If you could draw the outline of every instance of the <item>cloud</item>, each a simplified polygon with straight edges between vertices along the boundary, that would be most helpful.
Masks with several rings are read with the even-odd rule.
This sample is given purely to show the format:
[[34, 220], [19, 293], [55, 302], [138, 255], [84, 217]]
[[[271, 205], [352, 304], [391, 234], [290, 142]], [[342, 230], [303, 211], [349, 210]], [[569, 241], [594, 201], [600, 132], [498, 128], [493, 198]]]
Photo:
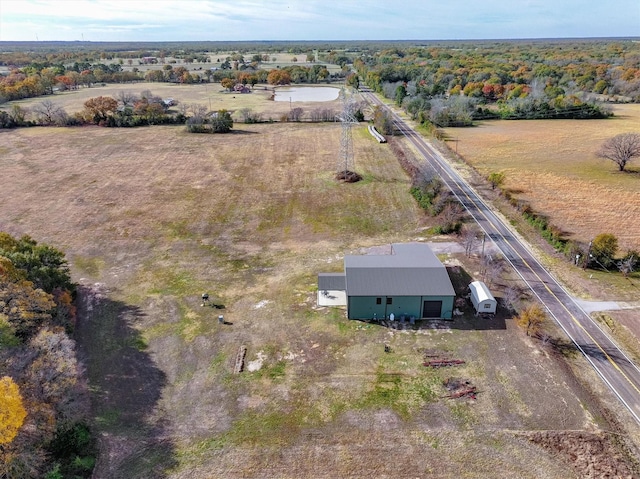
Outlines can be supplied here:
[[637, 0], [610, 0], [585, 6], [584, 0], [524, 0], [516, 5], [505, 6], [504, 0], [484, 0], [481, 4], [467, 0], [405, 0], [401, 2], [376, 0], [223, 0], [0, 0], [0, 40], [34, 40], [37, 34], [41, 40], [78, 40], [81, 34], [87, 39], [96, 41], [125, 40], [151, 41], [170, 40], [288, 40], [385, 39], [450, 39], [591, 36], [630, 36], [639, 34], [640, 4]]

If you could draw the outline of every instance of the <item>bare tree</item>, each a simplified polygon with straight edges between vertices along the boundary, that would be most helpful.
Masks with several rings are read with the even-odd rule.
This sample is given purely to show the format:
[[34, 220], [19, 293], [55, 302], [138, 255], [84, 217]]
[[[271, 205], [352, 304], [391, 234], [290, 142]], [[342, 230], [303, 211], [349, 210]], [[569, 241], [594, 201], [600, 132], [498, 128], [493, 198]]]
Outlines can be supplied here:
[[632, 158], [640, 156], [640, 134], [634, 133], [624, 133], [611, 138], [605, 141], [598, 151], [597, 156], [610, 160], [617, 164], [620, 171], [624, 171], [626, 165]]
[[288, 121], [292, 121], [299, 122], [303, 114], [303, 109], [298, 107], [291, 109], [288, 115]]
[[259, 123], [261, 120], [261, 114], [259, 113], [254, 112], [249, 108], [243, 108], [241, 109], [240, 109], [238, 113], [239, 113], [244, 123]]
[[208, 111], [208, 109], [205, 105], [195, 104], [190, 104], [189, 106], [189, 110], [191, 113], [193, 117], [201, 118], [205, 117]]
[[514, 285], [509, 285], [504, 291], [502, 299], [502, 303], [505, 308], [511, 311], [515, 311], [517, 310], [522, 296], [522, 292], [520, 288]]
[[463, 245], [465, 249], [465, 256], [470, 257], [478, 241], [479, 232], [476, 228], [466, 227], [462, 231], [460, 236]]
[[625, 278], [627, 278], [629, 274], [635, 271], [640, 260], [633, 252], [619, 262], [618, 263], [618, 268]]
[[44, 100], [33, 108], [33, 110], [39, 122], [44, 125], [58, 125], [62, 126], [66, 123], [67, 115], [64, 109], [50, 100]]
[[119, 100], [125, 107], [128, 106], [132, 106], [139, 100], [138, 96], [134, 93], [130, 91], [121, 91], [117, 93], [116, 99]]
[[188, 104], [184, 103], [180, 103], [178, 106], [178, 110], [183, 116], [187, 116], [187, 114], [189, 111], [190, 107]]
[[20, 125], [24, 123], [27, 116], [30, 113], [28, 109], [23, 108], [17, 104], [13, 104], [11, 109], [9, 113], [10, 116], [14, 122]]
[[487, 286], [491, 286], [500, 276], [504, 270], [505, 266], [504, 261], [500, 258], [495, 258], [488, 256], [489, 260], [485, 263], [485, 273], [484, 275]]

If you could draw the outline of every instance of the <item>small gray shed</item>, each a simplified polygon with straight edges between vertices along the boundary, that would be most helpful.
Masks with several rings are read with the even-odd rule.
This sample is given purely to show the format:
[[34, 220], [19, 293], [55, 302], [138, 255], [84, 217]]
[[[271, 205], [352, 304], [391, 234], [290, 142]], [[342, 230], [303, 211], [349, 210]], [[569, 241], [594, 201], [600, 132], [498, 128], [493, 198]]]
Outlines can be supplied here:
[[490, 313], [494, 314], [496, 312], [497, 302], [485, 284], [480, 281], [475, 281], [469, 284], [469, 288], [471, 293], [471, 300], [476, 310], [476, 313]]

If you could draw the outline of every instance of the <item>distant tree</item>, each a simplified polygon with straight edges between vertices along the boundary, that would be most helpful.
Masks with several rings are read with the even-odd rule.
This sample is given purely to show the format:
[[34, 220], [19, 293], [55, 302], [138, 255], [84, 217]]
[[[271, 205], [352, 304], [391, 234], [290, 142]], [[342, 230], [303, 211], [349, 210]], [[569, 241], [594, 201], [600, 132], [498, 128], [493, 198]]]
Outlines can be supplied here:
[[134, 104], [133, 113], [147, 120], [148, 124], [156, 124], [160, 118], [164, 116], [166, 112], [163, 103], [150, 101], [146, 98], [142, 98]]
[[226, 110], [220, 110], [209, 115], [195, 115], [187, 119], [187, 131], [194, 133], [227, 133], [233, 128], [233, 120], [230, 113]]
[[506, 176], [504, 172], [491, 172], [487, 177], [487, 179], [491, 185], [493, 190], [497, 187], [501, 186], [504, 182], [506, 178]]
[[228, 91], [232, 91], [236, 83], [235, 79], [229, 78], [223, 78], [220, 83], [221, 83], [222, 87], [228, 90]]
[[292, 62], [295, 63], [298, 61], [297, 57], [295, 56], [293, 57], [292, 58]]
[[118, 93], [116, 97], [118, 101], [122, 103], [122, 105], [126, 107], [129, 106], [133, 106], [138, 99], [138, 96], [134, 93], [130, 91], [123, 90]]
[[298, 107], [297, 107], [290, 110], [287, 119], [289, 121], [299, 122], [303, 114], [303, 109]]
[[26, 117], [29, 112], [28, 110], [20, 106], [21, 105], [14, 104], [11, 108], [9, 115], [14, 122], [18, 125], [24, 125]]
[[22, 397], [18, 386], [11, 377], [5, 376], [0, 379], [0, 445], [12, 442], [26, 418], [27, 413], [24, 407]]
[[407, 94], [407, 92], [406, 88], [404, 84], [401, 84], [396, 87], [395, 92], [395, 101], [396, 105], [401, 106], [403, 101]]
[[384, 135], [393, 135], [394, 131], [394, 127], [393, 120], [391, 116], [387, 111], [388, 110], [378, 107], [374, 107], [374, 112], [373, 121], [374, 125], [379, 132]]
[[634, 133], [623, 133], [615, 136], [605, 141], [596, 154], [602, 158], [610, 160], [617, 164], [619, 171], [623, 171], [629, 161], [635, 157], [640, 156], [640, 134]]
[[[146, 81], [153, 82], [161, 82], [165, 81], [165, 76], [162, 70], [150, 70], [146, 72], [144, 77]], [[165, 65], [167, 66], [172, 67], [169, 65]]]
[[590, 250], [590, 254], [589, 261], [593, 261], [600, 266], [606, 269], [612, 267], [615, 263], [614, 259], [618, 249], [618, 238], [612, 234], [607, 233], [603, 233], [596, 236], [592, 242]]
[[88, 99], [84, 104], [87, 118], [97, 124], [107, 119], [108, 116], [112, 114], [117, 110], [118, 104], [117, 100], [111, 97], [103, 96]]
[[259, 123], [262, 116], [258, 113], [252, 112], [254, 111], [249, 108], [243, 108], [238, 111], [238, 112], [241, 117], [243, 122], [248, 124], [255, 123]]
[[233, 120], [230, 113], [226, 110], [220, 110], [213, 114], [210, 121], [211, 127], [213, 133], [228, 133], [232, 129], [233, 125]]
[[312, 52], [308, 52], [306, 55], [306, 61], [309, 63], [315, 62], [315, 54]]
[[516, 318], [516, 323], [525, 329], [528, 336], [534, 336], [540, 333], [541, 328], [547, 318], [546, 314], [542, 308], [537, 304], [529, 306], [520, 312], [520, 313]]
[[359, 88], [359, 75], [356, 73], [350, 73], [346, 78], [345, 80], [347, 85], [354, 88]]
[[291, 83], [291, 78], [290, 73], [284, 70], [275, 69], [270, 71], [267, 77], [267, 82], [272, 85], [287, 85]]
[[37, 121], [43, 125], [54, 125], [63, 126], [66, 122], [68, 117], [66, 111], [60, 106], [50, 100], [44, 100], [33, 108], [33, 112], [36, 114]]

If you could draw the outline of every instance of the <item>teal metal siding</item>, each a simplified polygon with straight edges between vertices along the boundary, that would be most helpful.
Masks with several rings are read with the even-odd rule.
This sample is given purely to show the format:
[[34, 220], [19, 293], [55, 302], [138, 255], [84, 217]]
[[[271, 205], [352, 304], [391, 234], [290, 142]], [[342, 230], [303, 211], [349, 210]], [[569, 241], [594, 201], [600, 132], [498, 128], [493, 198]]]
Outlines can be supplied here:
[[385, 318], [386, 301], [386, 297], [381, 297], [381, 304], [375, 304], [378, 297], [372, 296], [350, 296], [347, 301], [348, 307], [348, 319], [381, 319]]
[[421, 312], [421, 297], [417, 296], [396, 296], [392, 298], [392, 304], [386, 306], [386, 316], [387, 318], [392, 312], [397, 320], [402, 314], [408, 317], [413, 316], [416, 318], [420, 318]]
[[[442, 308], [440, 317], [444, 319], [451, 319], [453, 310], [454, 301], [454, 297], [446, 296], [398, 296], [390, 297], [392, 300], [392, 304], [387, 304], [387, 296], [349, 296], [347, 301], [348, 303], [348, 319], [371, 319], [375, 318], [379, 319], [388, 318], [392, 312], [398, 320], [402, 314], [408, 317], [413, 316], [417, 318], [422, 318], [422, 307], [424, 301], [442, 301]], [[381, 304], [377, 304], [377, 298], [381, 298]]]

